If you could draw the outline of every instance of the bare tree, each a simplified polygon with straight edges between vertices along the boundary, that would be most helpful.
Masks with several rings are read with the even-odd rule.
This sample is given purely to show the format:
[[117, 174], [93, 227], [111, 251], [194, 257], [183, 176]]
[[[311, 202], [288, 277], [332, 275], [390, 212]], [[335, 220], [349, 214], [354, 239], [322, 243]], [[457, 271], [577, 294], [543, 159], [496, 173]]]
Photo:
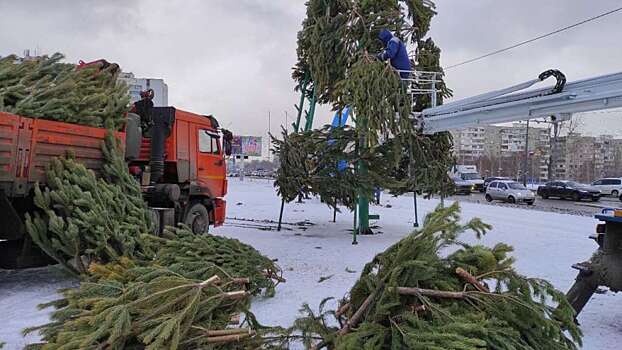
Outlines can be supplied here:
[[562, 134], [567, 135], [576, 134], [579, 130], [579, 129], [585, 125], [584, 123], [583, 116], [579, 114], [575, 114], [568, 120], [560, 122], [560, 131], [562, 131]]
[[[547, 169], [549, 182], [550, 181], [555, 179], [555, 168], [559, 164], [557, 164], [561, 151], [558, 142], [560, 135], [571, 136], [569, 135], [577, 134], [580, 128], [584, 126], [583, 115], [573, 115], [570, 119], [561, 121], [555, 121], [550, 124], [549, 131], [551, 136], [550, 147], [551, 149], [549, 157], [548, 167]], [[569, 142], [566, 149], [566, 153], [575, 152], [576, 148], [574, 142]]]

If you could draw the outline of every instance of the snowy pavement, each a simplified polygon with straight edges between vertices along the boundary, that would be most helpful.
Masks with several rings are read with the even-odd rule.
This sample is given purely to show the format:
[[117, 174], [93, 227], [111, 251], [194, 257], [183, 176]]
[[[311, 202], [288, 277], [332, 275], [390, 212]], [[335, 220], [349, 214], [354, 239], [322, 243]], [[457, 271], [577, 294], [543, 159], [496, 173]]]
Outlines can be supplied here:
[[[337, 223], [332, 222], [332, 210], [314, 198], [302, 204], [292, 203], [285, 205], [284, 226], [281, 232], [275, 231], [280, 202], [270, 181], [246, 178], [244, 182], [231, 178], [227, 200], [227, 224], [211, 232], [240, 239], [272, 258], [277, 258], [287, 282], [278, 286], [276, 296], [272, 298], [257, 298], [253, 303], [253, 310], [261, 322], [268, 325], [289, 326], [298, 315], [298, 310], [305, 301], [315, 310], [320, 301], [326, 297], [341, 298], [355, 282], [363, 266], [377, 254], [412, 231], [412, 197], [395, 197], [383, 196], [381, 206], [371, 206], [370, 213], [380, 215], [375, 231], [380, 234], [369, 236], [359, 236], [359, 245], [351, 245], [352, 214], [346, 211], [337, 215]], [[586, 237], [593, 232], [597, 221], [588, 217], [471, 203], [461, 203], [464, 220], [477, 216], [493, 226], [493, 230], [480, 241], [488, 246], [501, 241], [514, 245], [518, 270], [526, 275], [548, 279], [560, 290], [566, 291], [573, 282], [576, 271], [570, 268], [572, 264], [589, 258], [597, 245]], [[7, 342], [6, 349], [19, 349], [26, 342], [19, 333], [22, 328], [43, 323], [47, 320], [47, 311], [36, 311], [36, 304], [52, 299], [56, 288], [68, 286], [73, 282], [56, 274], [52, 268], [0, 273], [0, 314], [3, 321], [0, 330], [0, 341]], [[579, 318], [584, 334], [584, 349], [619, 349], [622, 342], [622, 296], [608, 292], [593, 297]], [[438, 200], [419, 200], [419, 221], [438, 204]], [[463, 241], [475, 242], [474, 236], [465, 233]], [[320, 283], [322, 277], [331, 277]]]

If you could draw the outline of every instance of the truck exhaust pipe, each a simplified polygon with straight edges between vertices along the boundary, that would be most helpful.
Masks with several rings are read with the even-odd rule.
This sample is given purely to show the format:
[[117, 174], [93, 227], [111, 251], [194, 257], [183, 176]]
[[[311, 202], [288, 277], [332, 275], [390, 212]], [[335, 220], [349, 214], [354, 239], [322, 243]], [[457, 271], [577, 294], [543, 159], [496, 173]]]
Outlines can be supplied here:
[[151, 139], [150, 162], [150, 180], [151, 184], [157, 184], [164, 175], [165, 165], [164, 161], [165, 157], [165, 141], [170, 134], [175, 118], [175, 107], [154, 107], [152, 113]]

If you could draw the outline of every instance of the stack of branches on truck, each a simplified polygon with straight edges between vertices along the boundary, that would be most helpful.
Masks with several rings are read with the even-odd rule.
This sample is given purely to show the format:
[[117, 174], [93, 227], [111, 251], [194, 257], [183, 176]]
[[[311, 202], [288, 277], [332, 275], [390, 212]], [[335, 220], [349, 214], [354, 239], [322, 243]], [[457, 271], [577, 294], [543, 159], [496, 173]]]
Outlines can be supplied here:
[[118, 131], [125, 123], [125, 112], [129, 111], [130, 101], [127, 85], [118, 79], [121, 70], [118, 65], [101, 60], [91, 64], [78, 66], [60, 62], [65, 57], [58, 52], [50, 56], [20, 58], [15, 55], [10, 55], [0, 59], [0, 110], [17, 115], [98, 127], [109, 127]]

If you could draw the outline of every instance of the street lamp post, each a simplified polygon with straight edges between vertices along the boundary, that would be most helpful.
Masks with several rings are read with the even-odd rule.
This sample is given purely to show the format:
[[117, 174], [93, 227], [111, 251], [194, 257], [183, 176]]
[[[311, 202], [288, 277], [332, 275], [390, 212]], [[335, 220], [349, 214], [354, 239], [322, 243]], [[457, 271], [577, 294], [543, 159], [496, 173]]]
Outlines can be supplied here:
[[526, 123], [525, 144], [524, 160], [523, 165], [523, 185], [526, 186], [527, 184], [528, 162], [529, 146], [528, 142], [529, 134], [529, 121], [528, 119]]

